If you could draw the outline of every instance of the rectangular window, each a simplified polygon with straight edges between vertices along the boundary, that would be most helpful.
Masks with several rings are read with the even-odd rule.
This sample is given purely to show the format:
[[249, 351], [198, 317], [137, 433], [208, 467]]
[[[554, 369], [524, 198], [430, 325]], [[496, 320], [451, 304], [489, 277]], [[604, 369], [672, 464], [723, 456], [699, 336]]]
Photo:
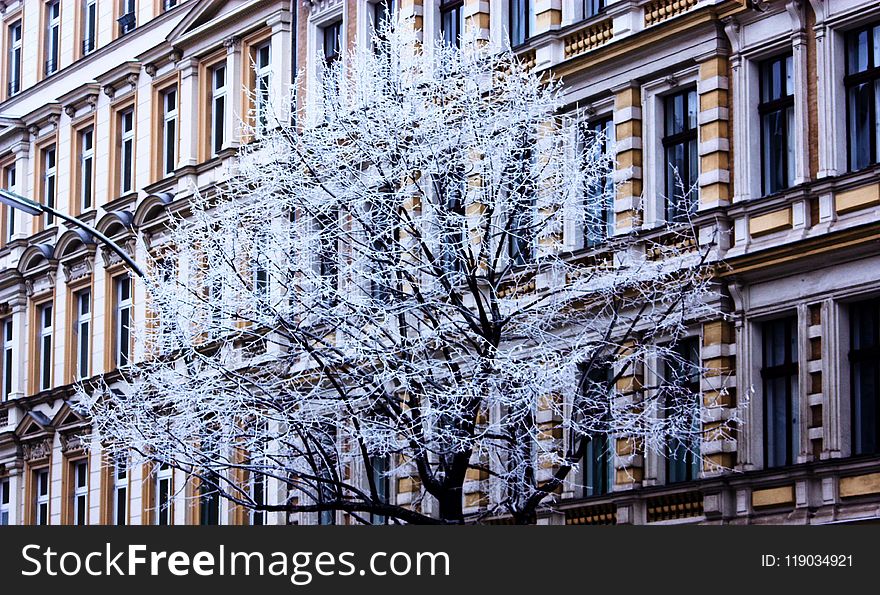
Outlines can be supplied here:
[[8, 25], [8, 53], [7, 76], [7, 95], [12, 96], [20, 92], [21, 88], [22, 54], [22, 23], [20, 19]]
[[252, 268], [254, 295], [256, 299], [262, 302], [268, 298], [269, 294], [269, 271], [270, 261], [267, 251], [269, 239], [267, 234], [255, 239], [255, 245], [256, 253], [252, 261]]
[[74, 337], [75, 361], [75, 375], [77, 379], [84, 379], [90, 377], [90, 349], [91, 295], [90, 290], [86, 289], [75, 294], [76, 318], [73, 331]]
[[220, 480], [216, 473], [206, 473], [206, 479], [199, 480], [199, 525], [216, 525], [220, 524], [220, 495], [217, 485]]
[[114, 323], [115, 327], [115, 361], [116, 367], [121, 367], [130, 363], [132, 312], [132, 291], [131, 278], [127, 275], [114, 279], [115, 309]]
[[761, 124], [762, 175], [763, 194], [771, 194], [790, 187], [794, 180], [794, 88], [792, 55], [774, 58], [763, 62], [760, 67], [760, 79], [761, 101], [758, 107]]
[[695, 480], [699, 478], [700, 453], [700, 390], [701, 370], [699, 338], [691, 338], [681, 342], [673, 348], [673, 354], [664, 362], [663, 371], [664, 405], [667, 415], [672, 415], [685, 421], [679, 434], [668, 435], [666, 443], [666, 483], [672, 483]]
[[211, 90], [210, 119], [210, 144], [212, 156], [218, 154], [221, 150], [225, 141], [226, 95], [226, 67], [224, 63], [216, 66], [210, 70]]
[[38, 307], [38, 326], [39, 332], [37, 348], [38, 354], [37, 360], [39, 381], [38, 390], [46, 390], [52, 387], [52, 364], [53, 360], [52, 356], [53, 342], [53, 306], [51, 302]]
[[339, 268], [338, 263], [338, 212], [334, 209], [327, 213], [319, 213], [317, 219], [320, 236], [318, 240], [319, 244], [317, 251], [318, 269], [321, 285], [321, 294], [326, 297], [328, 303], [335, 303], [337, 289]]
[[[609, 493], [614, 481], [614, 468], [612, 463], [613, 451], [613, 441], [609, 436], [608, 432], [602, 428], [587, 437], [588, 441], [584, 457], [583, 472], [584, 496], [597, 496]], [[584, 399], [588, 405], [592, 403], [607, 403], [614, 388], [615, 375], [612, 366], [608, 364], [594, 364], [582, 371], [585, 376], [583, 384]]]
[[[43, 176], [43, 204], [51, 208], [55, 208], [57, 188], [57, 172], [56, 149], [54, 144], [42, 150]], [[50, 211], [44, 215], [44, 221], [46, 226], [53, 225], [55, 217]]]
[[380, 32], [386, 29], [392, 24], [397, 8], [396, 9], [397, 0], [380, 0], [373, 4], [373, 26], [375, 32]]
[[850, 171], [862, 169], [880, 161], [878, 150], [880, 143], [880, 87], [880, 23], [858, 28], [848, 34], [846, 40], [846, 69], [845, 82], [847, 101], [847, 142]]
[[440, 25], [441, 37], [447, 45], [457, 47], [461, 47], [461, 36], [464, 30], [464, 23], [463, 0], [441, 0], [440, 7]]
[[677, 92], [664, 98], [664, 109], [665, 121], [663, 143], [666, 168], [665, 179], [666, 217], [668, 222], [686, 221], [695, 212], [697, 204], [695, 196], [698, 173], [697, 118], [698, 111], [696, 90], [694, 88]]
[[534, 175], [532, 170], [534, 155], [529, 146], [529, 141], [525, 140], [519, 149], [515, 150], [514, 162], [510, 165], [507, 177], [505, 190], [511, 198], [510, 203], [513, 208], [511, 213], [507, 215], [508, 254], [511, 261], [514, 265], [519, 266], [532, 262], [535, 256], [536, 238], [535, 205], [535, 185]]
[[161, 131], [162, 171], [163, 176], [167, 176], [172, 174], [176, 168], [177, 126], [178, 107], [177, 102], [177, 86], [172, 86], [165, 90], [160, 94], [162, 103], [162, 127]]
[[[251, 471], [249, 480], [250, 498], [255, 506], [265, 505], [266, 501], [266, 484], [267, 478], [265, 474]], [[250, 525], [264, 525], [266, 512], [252, 507], [249, 510], [249, 521]]]
[[10, 481], [7, 477], [0, 479], [0, 526], [6, 526], [10, 524], [10, 507], [11, 509]]
[[85, 212], [92, 208], [93, 204], [94, 172], [94, 132], [91, 126], [79, 132], [80, 165], [79, 178], [80, 212]]
[[33, 472], [34, 503], [33, 517], [35, 525], [49, 525], [49, 504], [50, 500], [49, 493], [49, 469], [40, 469]]
[[439, 210], [440, 224], [442, 231], [440, 250], [441, 266], [444, 274], [455, 276], [464, 271], [466, 258], [468, 257], [467, 244], [468, 239], [465, 208], [466, 179], [464, 167], [459, 163], [450, 166], [448, 171], [441, 176], [437, 185], [442, 203]]
[[11, 317], [2, 320], [0, 323], [0, 332], [2, 332], [2, 361], [0, 361], [2, 365], [2, 392], [0, 400], [4, 401], [9, 399], [13, 391], [13, 322]]
[[271, 45], [267, 42], [255, 48], [254, 53], [255, 74], [254, 97], [255, 123], [257, 134], [265, 134], [269, 127], [269, 120], [271, 76]]
[[509, 31], [511, 47], [516, 47], [526, 42], [530, 37], [534, 35], [536, 27], [533, 0], [510, 0], [509, 7]]
[[582, 16], [585, 19], [593, 17], [599, 14], [599, 12], [605, 8], [605, 0], [581, 0]]
[[155, 497], [154, 501], [155, 511], [155, 525], [172, 525], [171, 507], [173, 496], [173, 470], [167, 463], [161, 463], [155, 473]]
[[324, 61], [328, 67], [341, 57], [342, 31], [342, 20], [340, 20], [326, 25], [322, 27], [323, 44], [322, 46]]
[[[7, 206], [2, 207], [6, 210], [5, 227], [4, 233], [6, 243], [11, 242], [16, 231], [16, 210]], [[16, 184], [16, 166], [13, 163], [4, 169], [4, 188], [8, 190], [15, 190]]]
[[45, 75], [49, 75], [57, 71], [59, 67], [60, 43], [60, 0], [54, 0], [49, 2], [45, 6], [46, 15], [45, 18], [46, 27], [45, 36], [45, 58], [44, 71]]
[[83, 28], [82, 33], [82, 55], [84, 56], [92, 52], [96, 49], [97, 37], [97, 0], [82, 0], [83, 4], [82, 23]]
[[120, 5], [118, 21], [119, 29], [119, 35], [122, 36], [134, 30], [136, 26], [136, 0], [120, 0]]
[[118, 166], [119, 184], [119, 189], [120, 195], [128, 194], [134, 190], [134, 111], [132, 107], [119, 113], [118, 117], [119, 133], [119, 162]]
[[777, 467], [793, 464], [799, 451], [798, 368], [797, 333], [796, 316], [767, 322], [762, 325], [763, 349], [763, 364], [761, 372], [763, 388], [764, 406], [764, 454], [766, 468]]
[[127, 525], [128, 497], [128, 462], [125, 456], [117, 454], [113, 457], [112, 474], [113, 472], [112, 487], [112, 512], [113, 510], [112, 523], [115, 525]]
[[853, 304], [850, 311], [850, 347], [849, 358], [851, 370], [851, 389], [852, 455], [875, 454], [880, 453], [880, 300], [874, 300]]
[[[372, 476], [372, 482], [375, 487], [376, 500], [381, 503], [387, 503], [389, 494], [388, 459], [388, 455], [375, 455], [370, 457]], [[387, 516], [379, 514], [371, 514], [371, 524], [378, 525], [383, 525], [387, 523]]]
[[72, 501], [73, 525], [88, 525], [88, 465], [87, 460], [80, 460], [72, 463], [71, 467], [73, 483], [72, 490]]
[[163, 0], [163, 7], [164, 11], [167, 11], [177, 6], [178, 2], [178, 0]]
[[594, 155], [584, 155], [588, 162], [600, 163], [604, 169], [601, 175], [587, 182], [584, 195], [585, 204], [584, 247], [591, 247], [601, 244], [613, 233], [615, 224], [613, 163], [612, 156], [615, 140], [615, 125], [611, 116], [588, 123], [582, 131], [582, 141], [588, 151], [594, 151]]

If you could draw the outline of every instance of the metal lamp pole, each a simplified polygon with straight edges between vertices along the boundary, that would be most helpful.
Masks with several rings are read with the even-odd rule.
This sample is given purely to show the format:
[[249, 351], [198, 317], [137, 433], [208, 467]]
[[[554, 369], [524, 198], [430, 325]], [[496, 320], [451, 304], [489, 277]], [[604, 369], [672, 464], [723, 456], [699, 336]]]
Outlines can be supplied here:
[[39, 203], [4, 189], [0, 189], [0, 203], [1, 203], [34, 216], [49, 213], [73, 225], [82, 229], [99, 240], [121, 258], [135, 274], [144, 279], [145, 274], [133, 259], [118, 245], [109, 238], [96, 229], [77, 219], [69, 216], [51, 207]]

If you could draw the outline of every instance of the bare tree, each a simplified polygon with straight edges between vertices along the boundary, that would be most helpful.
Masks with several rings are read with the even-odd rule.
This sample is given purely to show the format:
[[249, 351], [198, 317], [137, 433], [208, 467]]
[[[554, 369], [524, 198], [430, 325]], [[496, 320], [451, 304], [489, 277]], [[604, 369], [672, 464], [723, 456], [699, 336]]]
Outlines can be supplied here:
[[[562, 110], [562, 83], [527, 71], [511, 54], [484, 47], [462, 51], [441, 45], [425, 53], [410, 31], [387, 31], [373, 40], [374, 46], [325, 67], [320, 85], [309, 89], [308, 119], [298, 127], [279, 120], [249, 131], [257, 138], [241, 150], [236, 171], [216, 192], [195, 195], [187, 213], [171, 222], [164, 240], [154, 242], [148, 305], [154, 315], [142, 338], [146, 356], [111, 386], [85, 386], [80, 399], [96, 422], [96, 442], [121, 445], [145, 458], [185, 470], [245, 509], [331, 515], [342, 510], [360, 522], [460, 523], [469, 510], [508, 515], [527, 524], [572, 481], [589, 445], [630, 441], [635, 452], [664, 452], [671, 439], [699, 454], [702, 415], [699, 397], [684, 381], [701, 371], [675, 348], [690, 322], [712, 315], [707, 302], [711, 245], [701, 245], [689, 220], [673, 223], [651, 233], [607, 234], [615, 216], [610, 141]], [[267, 501], [264, 486], [268, 477], [281, 495]], [[392, 478], [412, 488], [407, 492], [384, 489]], [[666, 361], [663, 375], [645, 373]], [[649, 386], [646, 377], [666, 379]]]

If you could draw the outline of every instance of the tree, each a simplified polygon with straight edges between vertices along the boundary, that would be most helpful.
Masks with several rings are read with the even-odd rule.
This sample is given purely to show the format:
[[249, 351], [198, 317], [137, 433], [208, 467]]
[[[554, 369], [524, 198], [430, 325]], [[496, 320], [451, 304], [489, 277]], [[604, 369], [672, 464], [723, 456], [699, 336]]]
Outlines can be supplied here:
[[[615, 450], [615, 439], [630, 441], [635, 451], [664, 450], [671, 439], [699, 454], [700, 398], [680, 380], [700, 370], [676, 348], [689, 322], [712, 314], [704, 299], [709, 290], [711, 245], [701, 245], [691, 224], [681, 222], [652, 234], [626, 233], [605, 238], [615, 207], [608, 139], [562, 111], [562, 83], [529, 71], [509, 53], [475, 45], [463, 52], [443, 45], [424, 52], [412, 32], [402, 29], [375, 37], [374, 46], [325, 67], [321, 85], [309, 90], [308, 120], [296, 127], [280, 119], [241, 150], [236, 171], [214, 192], [194, 195], [187, 213], [171, 222], [164, 241], [155, 245], [148, 289], [152, 320], [142, 336], [146, 357], [126, 370], [122, 379], [83, 388], [80, 401], [96, 421], [95, 441], [122, 447], [194, 475], [238, 505], [252, 510], [314, 513], [327, 522], [339, 510], [362, 522], [463, 523], [467, 506], [527, 524], [556, 497], [591, 445]], [[644, 368], [661, 362], [681, 374], [655, 386], [645, 386]], [[396, 479], [414, 490], [391, 499], [386, 482]], [[265, 500], [265, 479], [280, 487], [281, 498]], [[583, 234], [597, 247], [577, 253]]]

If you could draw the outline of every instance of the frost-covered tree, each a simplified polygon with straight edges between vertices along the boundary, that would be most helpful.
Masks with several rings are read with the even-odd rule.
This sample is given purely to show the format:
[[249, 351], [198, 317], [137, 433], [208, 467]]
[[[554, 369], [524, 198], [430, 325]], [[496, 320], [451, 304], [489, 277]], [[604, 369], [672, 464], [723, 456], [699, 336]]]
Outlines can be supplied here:
[[615, 215], [609, 141], [562, 109], [562, 83], [528, 71], [511, 54], [474, 46], [464, 52], [440, 45], [424, 52], [410, 31], [384, 32], [370, 47], [324, 68], [320, 84], [308, 89], [307, 116], [299, 125], [260, 120], [228, 181], [214, 192], [195, 195], [186, 213], [170, 222], [164, 244], [154, 246], [148, 284], [150, 318], [142, 338], [145, 356], [111, 385], [83, 387], [82, 404], [95, 419], [97, 441], [182, 470], [247, 510], [311, 513], [322, 520], [341, 511], [361, 522], [456, 523], [483, 515], [510, 515], [518, 522], [530, 522], [572, 482], [590, 444], [614, 450], [618, 440], [629, 442], [634, 452], [665, 452], [671, 442], [699, 457], [702, 405], [688, 383], [700, 370], [675, 348], [689, 323], [707, 315], [710, 246], [702, 245], [688, 220], [651, 233], [607, 233]]

